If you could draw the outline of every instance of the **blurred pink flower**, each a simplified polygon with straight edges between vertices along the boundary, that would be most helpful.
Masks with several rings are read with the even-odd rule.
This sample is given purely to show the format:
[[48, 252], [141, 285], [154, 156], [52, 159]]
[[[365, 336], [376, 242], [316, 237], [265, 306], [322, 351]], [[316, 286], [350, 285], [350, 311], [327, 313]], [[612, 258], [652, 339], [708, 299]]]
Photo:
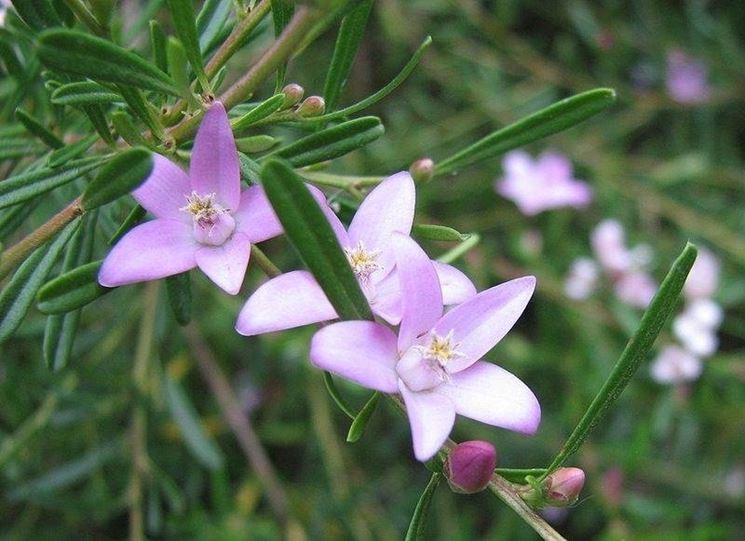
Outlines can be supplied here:
[[[367, 299], [373, 312], [391, 324], [397, 324], [401, 317], [401, 297], [391, 240], [392, 233], [398, 232], [408, 235], [412, 227], [415, 208], [415, 185], [408, 172], [400, 172], [386, 179], [368, 194], [355, 215], [347, 231], [333, 212], [325, 212]], [[249, 298], [239, 314], [235, 329], [242, 335], [250, 336], [335, 319], [339, 316], [310, 272], [294, 271], [283, 274], [264, 283]], [[475, 288], [468, 278], [456, 268], [439, 262], [433, 262], [442, 292], [443, 302], [447, 305], [458, 303], [476, 294]]]
[[572, 299], [579, 300], [588, 298], [596, 289], [599, 276], [599, 270], [597, 265], [593, 259], [585, 257], [581, 257], [574, 260], [571, 266], [567, 277], [564, 284], [564, 290], [567, 296]]
[[690, 57], [684, 52], [680, 50], [673, 50], [668, 53], [666, 82], [667, 92], [672, 99], [683, 104], [696, 104], [707, 100], [710, 95], [710, 89], [707, 81], [708, 75], [708, 67], [704, 62]]
[[237, 294], [244, 278], [249, 259], [250, 245], [281, 234], [282, 229], [261, 187], [254, 185], [241, 193], [238, 155], [226, 111], [220, 102], [214, 102], [205, 114], [194, 141], [190, 167], [188, 176], [179, 166], [159, 155], [154, 155], [154, 167], [150, 175], [131, 195], [156, 218], [132, 229], [115, 245], [103, 262], [98, 279], [102, 286], [111, 287], [168, 277], [198, 267], [215, 283], [229, 294]]
[[398, 336], [387, 326], [371, 321], [343, 321], [326, 326], [315, 334], [311, 341], [310, 358], [313, 364], [371, 389], [387, 393], [401, 393], [407, 409], [416, 459], [425, 461], [432, 457], [445, 442], [453, 426], [457, 413], [485, 423], [525, 433], [534, 433], [540, 421], [540, 406], [532, 391], [519, 379], [505, 370], [480, 358], [505, 336], [524, 310], [534, 290], [535, 278], [531, 276], [515, 279], [482, 292], [451, 309], [443, 316], [443, 302], [436, 272], [428, 257], [415, 242], [406, 235], [395, 233], [390, 238], [401, 287], [402, 313]]
[[614, 285], [614, 291], [619, 300], [631, 306], [639, 308], [646, 308], [654, 296], [657, 289], [657, 285], [653, 278], [646, 272], [639, 270], [635, 270], [622, 274], [617, 280]]
[[556, 507], [564, 507], [572, 505], [576, 502], [583, 487], [585, 482], [585, 474], [582, 469], [574, 467], [564, 467], [559, 468], [546, 478], [545, 482], [546, 498], [549, 505]]
[[686, 297], [690, 299], [712, 297], [716, 291], [719, 284], [720, 264], [718, 259], [711, 251], [701, 246], [698, 251], [698, 255], [685, 283], [683, 292]]
[[657, 383], [666, 384], [676, 384], [694, 380], [699, 377], [703, 369], [703, 365], [701, 359], [687, 350], [676, 345], [666, 345], [654, 360], [650, 367], [650, 372], [651, 376]]
[[494, 185], [498, 193], [514, 202], [523, 214], [533, 216], [545, 210], [569, 206], [580, 207], [587, 205], [592, 200], [592, 193], [590, 188], [585, 182], [572, 178], [572, 163], [564, 156], [555, 152], [545, 152], [537, 160], [533, 160], [529, 154], [523, 151], [518, 150], [507, 153], [502, 162], [505, 176]]

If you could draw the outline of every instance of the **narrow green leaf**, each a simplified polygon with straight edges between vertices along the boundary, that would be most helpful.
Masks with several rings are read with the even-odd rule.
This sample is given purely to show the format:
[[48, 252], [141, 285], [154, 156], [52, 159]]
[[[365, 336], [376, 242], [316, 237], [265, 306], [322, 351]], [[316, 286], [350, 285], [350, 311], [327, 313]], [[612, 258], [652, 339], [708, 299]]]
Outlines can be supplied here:
[[173, 37], [169, 37], [167, 41], [167, 55], [169, 72], [179, 90], [182, 97], [192, 104], [196, 104], [196, 99], [193, 94], [189, 77], [188, 60], [185, 50], [181, 41]]
[[100, 81], [135, 86], [178, 96], [178, 90], [167, 75], [142, 58], [106, 40], [76, 31], [64, 29], [44, 31], [39, 38], [38, 53], [41, 60], [47, 67], [64, 72], [76, 74]]
[[0, 36], [0, 58], [3, 62], [8, 75], [17, 79], [22, 79], [25, 74], [23, 66], [13, 46], [13, 42], [2, 39], [5, 36]]
[[99, 104], [86, 104], [81, 106], [82, 109], [99, 135], [100, 135], [105, 142], [111, 145], [114, 145], [114, 140], [109, 129], [109, 127], [101, 105]]
[[169, 409], [174, 421], [178, 426], [189, 450], [197, 460], [209, 469], [213, 470], [221, 468], [224, 462], [222, 454], [213, 440], [205, 433], [200, 424], [198, 415], [181, 385], [167, 374], [164, 378], [165, 394]]
[[111, 118], [113, 126], [117, 134], [129, 144], [134, 147], [137, 146], [146, 146], [151, 144], [143, 138], [140, 132], [135, 126], [131, 119], [130, 115], [124, 111], [116, 111], [112, 113]]
[[375, 411], [381, 395], [379, 392], [374, 392], [370, 398], [363, 407], [359, 413], [354, 419], [351, 425], [347, 435], [346, 441], [350, 443], [356, 443], [362, 436], [374, 411]]
[[526, 484], [526, 477], [531, 476], [536, 478], [543, 475], [548, 471], [544, 468], [530, 468], [522, 469], [498, 468], [495, 471], [498, 475], [510, 482], [520, 484]]
[[442, 478], [442, 474], [434, 473], [422, 494], [416, 506], [405, 537], [405, 541], [418, 541], [424, 538], [424, 530], [430, 507], [433, 496]]
[[94, 144], [99, 140], [97, 134], [92, 134], [87, 137], [82, 139], [77, 142], [58, 149], [51, 153], [48, 159], [48, 165], [53, 168], [59, 167], [78, 157], [90, 148]]
[[357, 415], [343, 397], [337, 388], [333, 379], [333, 376], [328, 371], [323, 371], [323, 376], [327, 391], [341, 411], [353, 420], [357, 417]]
[[125, 85], [117, 85], [118, 90], [134, 115], [140, 119], [150, 130], [154, 137], [158, 140], [164, 139], [164, 129], [158, 116], [152, 105], [145, 99], [142, 91], [137, 88]]
[[231, 121], [231, 127], [235, 130], [240, 130], [267, 117], [281, 108], [286, 96], [282, 93], [278, 93], [264, 101], [240, 117]]
[[241, 152], [239, 152], [239, 163], [241, 178], [249, 184], [261, 184], [261, 167], [258, 163]]
[[420, 239], [451, 242], [462, 242], [468, 240], [473, 235], [469, 234], [463, 234], [452, 228], [446, 226], [426, 224], [418, 224], [413, 226], [413, 235]]
[[335, 108], [339, 97], [345, 85], [353, 63], [354, 58], [360, 45], [372, 6], [374, 0], [362, 0], [343, 18], [339, 30], [331, 63], [327, 73], [324, 88], [324, 98], [327, 110], [331, 111]]
[[92, 81], [80, 81], [62, 85], [53, 91], [51, 97], [51, 102], [57, 105], [64, 105], [77, 106], [91, 104], [108, 104], [122, 101], [121, 96], [105, 87]]
[[166, 278], [166, 288], [170, 306], [176, 320], [181, 325], [187, 325], [191, 319], [192, 298], [189, 272], [185, 272]]
[[100, 260], [85, 264], [67, 271], [45, 284], [39, 289], [37, 297], [37, 307], [43, 314], [63, 314], [81, 308], [112, 290], [114, 288], [105, 288], [99, 284], [97, 278], [102, 262]]
[[24, 22], [32, 29], [38, 31], [56, 26], [61, 26], [62, 22], [49, 0], [12, 0], [13, 5], [17, 13]]
[[480, 242], [481, 238], [479, 234], [473, 233], [465, 240], [461, 242], [456, 246], [436, 259], [443, 263], [451, 263], [466, 253]]
[[166, 0], [175, 26], [176, 32], [184, 47], [186, 55], [201, 85], [204, 92], [210, 92], [210, 87], [209, 82], [205, 73], [202, 56], [197, 36], [196, 19], [192, 0]]
[[642, 362], [646, 357], [665, 322], [676, 308], [680, 293], [697, 255], [697, 247], [688, 243], [667, 274], [660, 287], [643, 316], [635, 334], [630, 339], [611, 373], [558, 454], [547, 469], [541, 480], [563, 464], [565, 460], [577, 450], [602, 419], [607, 410], [613, 405], [626, 387]]
[[493, 157], [528, 143], [574, 126], [602, 111], [615, 102], [616, 94], [613, 89], [599, 88], [567, 98], [501, 129], [496, 131], [450, 157], [435, 164], [434, 175], [440, 175], [453, 172], [467, 166]]
[[99, 172], [83, 193], [81, 203], [85, 210], [91, 210], [108, 203], [130, 192], [140, 185], [150, 173], [153, 167], [153, 160], [150, 152], [141, 148], [136, 148], [120, 153], [109, 161]]
[[236, 139], [236, 145], [239, 151], [246, 153], [257, 153], [264, 152], [270, 149], [280, 143], [280, 139], [267, 135], [257, 135], [254, 136]]
[[153, 58], [157, 67], [165, 73], [169, 73], [168, 67], [167, 48], [167, 38], [160, 24], [155, 20], [150, 20], [150, 30], [151, 46]]
[[49, 130], [41, 123], [24, 110], [20, 108], [16, 110], [16, 117], [26, 128], [31, 134], [42, 140], [45, 144], [54, 149], [60, 148], [65, 145], [60, 139]]
[[13, 176], [0, 183], [0, 209], [26, 201], [69, 182], [98, 167], [102, 160], [98, 157], [91, 157], [72, 162], [58, 168], [45, 168]]
[[110, 246], [114, 245], [120, 239], [142, 219], [146, 215], [147, 211], [140, 205], [136, 205], [122, 223], [113, 236], [109, 239], [108, 244]]
[[272, 159], [262, 169], [263, 185], [268, 198], [284, 228], [286, 235], [318, 282], [341, 319], [355, 320], [373, 319], [369, 305], [328, 221], [318, 204], [302, 181], [286, 162]]
[[[283, 30], [289, 23], [294, 13], [294, 1], [288, 0], [271, 0], [271, 7], [275, 38], [279, 37]], [[275, 87], [278, 92], [284, 85], [285, 76], [287, 63], [286, 62], [277, 67], [276, 83]]]
[[199, 36], [199, 44], [201, 51], [205, 52], [211, 49], [222, 32], [229, 17], [232, 3], [230, 0], [206, 0], [203, 5], [197, 17], [196, 23]]
[[384, 128], [378, 117], [363, 117], [342, 123], [305, 137], [266, 156], [280, 157], [285, 159], [295, 167], [301, 167], [322, 162], [344, 155], [373, 141], [384, 133]]
[[51, 270], [66, 244], [80, 225], [80, 221], [76, 220], [65, 227], [49, 246], [43, 245], [31, 254], [17, 270], [0, 294], [0, 342], [4, 341], [17, 329], [34, 300], [37, 292]]

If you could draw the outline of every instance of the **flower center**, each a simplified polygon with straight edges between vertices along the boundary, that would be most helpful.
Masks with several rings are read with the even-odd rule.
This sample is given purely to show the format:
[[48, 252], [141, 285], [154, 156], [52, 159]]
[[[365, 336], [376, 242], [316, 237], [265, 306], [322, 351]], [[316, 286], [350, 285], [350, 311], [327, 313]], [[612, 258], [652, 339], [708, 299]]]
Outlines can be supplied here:
[[430, 342], [426, 345], [415, 345], [409, 348], [401, 357], [396, 366], [396, 372], [409, 389], [415, 392], [431, 389], [449, 380], [450, 374], [446, 365], [451, 361], [465, 356], [457, 348], [459, 344], [454, 342], [453, 337], [452, 329], [444, 338], [431, 330], [430, 334]]
[[367, 283], [372, 273], [383, 268], [377, 261], [377, 257], [380, 255], [380, 251], [372, 251], [366, 250], [362, 241], [358, 241], [357, 245], [353, 248], [345, 248], [344, 251], [355, 275], [363, 284]]
[[191, 213], [193, 220], [193, 231], [196, 240], [203, 244], [218, 246], [223, 244], [231, 235], [235, 227], [235, 222], [228, 209], [224, 208], [215, 201], [216, 193], [201, 195], [193, 190], [190, 195], [186, 195], [187, 204], [179, 210]]
[[451, 360], [463, 357], [465, 355], [457, 350], [459, 343], [454, 343], [453, 336], [453, 329], [445, 337], [440, 336], [433, 331], [430, 332], [431, 340], [428, 346], [413, 346], [421, 352], [423, 359], [437, 362], [440, 367], [444, 368]]

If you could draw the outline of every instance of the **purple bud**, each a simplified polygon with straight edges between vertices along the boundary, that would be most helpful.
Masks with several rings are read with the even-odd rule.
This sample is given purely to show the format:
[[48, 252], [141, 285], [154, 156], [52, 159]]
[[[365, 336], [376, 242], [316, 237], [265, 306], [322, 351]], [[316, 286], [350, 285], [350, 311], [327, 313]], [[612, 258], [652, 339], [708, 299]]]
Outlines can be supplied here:
[[546, 479], [545, 484], [545, 491], [547, 502], [550, 506], [559, 507], [570, 506], [576, 502], [583, 487], [585, 480], [585, 474], [583, 470], [575, 467], [569, 467], [567, 468], [559, 468]]
[[298, 84], [294, 83], [290, 83], [283, 88], [281, 92], [285, 95], [285, 99], [281, 108], [285, 109], [291, 107], [295, 105], [301, 101], [304, 95], [304, 88]]
[[422, 158], [412, 163], [409, 169], [409, 172], [416, 183], [420, 184], [429, 181], [432, 177], [434, 169], [434, 162], [429, 158]]
[[449, 454], [444, 469], [450, 487], [454, 492], [466, 494], [475, 493], [485, 489], [496, 467], [497, 455], [494, 446], [487, 442], [481, 441], [468, 441], [458, 444]]
[[296, 112], [299, 117], [313, 117], [322, 115], [325, 110], [325, 102], [323, 98], [319, 96], [310, 96], [301, 103]]

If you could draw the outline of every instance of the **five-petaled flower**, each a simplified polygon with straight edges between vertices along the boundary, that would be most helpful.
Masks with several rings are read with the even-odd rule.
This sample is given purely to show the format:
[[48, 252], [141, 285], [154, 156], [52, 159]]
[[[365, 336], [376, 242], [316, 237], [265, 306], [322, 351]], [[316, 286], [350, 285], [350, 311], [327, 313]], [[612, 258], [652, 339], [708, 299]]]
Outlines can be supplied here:
[[[353, 218], [347, 231], [337, 217], [325, 208], [325, 213], [374, 313], [391, 324], [397, 324], [401, 317], [401, 297], [394, 256], [391, 246], [391, 236], [396, 232], [408, 235], [412, 227], [415, 208], [415, 185], [409, 173], [400, 172], [386, 179], [368, 194]], [[335, 310], [312, 275], [306, 271], [292, 271], [271, 279], [258, 288], [247, 301], [237, 318], [236, 331], [247, 336], [286, 329], [338, 318]], [[476, 291], [469, 279], [453, 266], [433, 261], [443, 293], [443, 302], [447, 305], [458, 303], [474, 295]]]
[[156, 218], [132, 229], [114, 247], [105, 259], [99, 274], [99, 283], [111, 287], [166, 277], [198, 267], [215, 283], [229, 294], [237, 294], [244, 278], [249, 259], [251, 244], [279, 235], [282, 229], [261, 187], [253, 186], [241, 192], [238, 154], [226, 112], [221, 102], [214, 102], [205, 114], [195, 139], [188, 175], [174, 163], [159, 155], [154, 156], [154, 168], [143, 184], [133, 192], [134, 199]]
[[412, 431], [415, 457], [422, 461], [430, 459], [446, 440], [453, 426], [456, 413], [493, 425], [525, 433], [534, 433], [540, 421], [540, 406], [532, 391], [514, 375], [493, 364], [480, 360], [512, 327], [527, 305], [535, 286], [535, 278], [531, 276], [515, 279], [479, 293], [443, 314], [442, 295], [436, 271], [430, 259], [411, 238], [395, 232], [390, 239], [401, 291], [402, 313], [398, 336], [387, 326], [373, 321], [345, 321], [332, 324], [317, 332], [311, 341], [310, 360], [316, 366], [339, 375], [368, 388], [387, 393], [401, 393], [406, 406]]

